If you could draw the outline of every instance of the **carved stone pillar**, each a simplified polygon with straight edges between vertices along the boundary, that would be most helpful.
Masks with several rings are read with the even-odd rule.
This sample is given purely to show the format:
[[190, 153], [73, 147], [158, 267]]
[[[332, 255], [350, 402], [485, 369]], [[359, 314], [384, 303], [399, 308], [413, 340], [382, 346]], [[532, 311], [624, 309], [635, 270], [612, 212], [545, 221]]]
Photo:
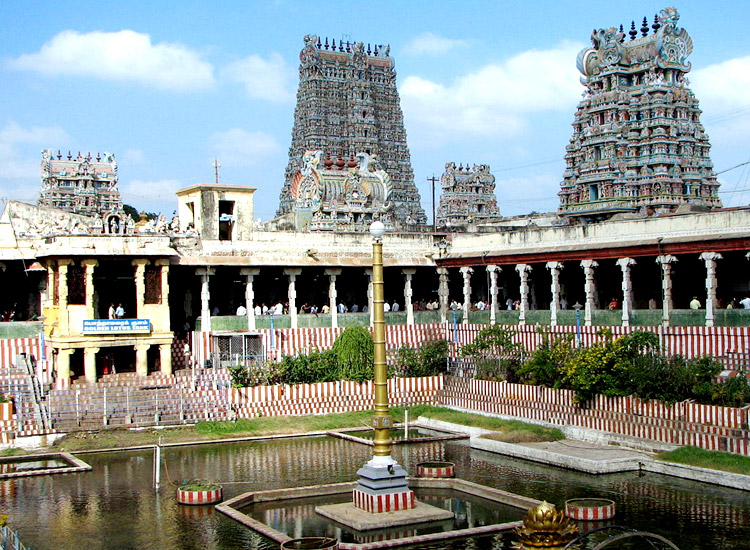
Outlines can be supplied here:
[[517, 264], [515, 268], [519, 274], [520, 278], [520, 300], [519, 321], [519, 325], [525, 325], [526, 323], [525, 317], [529, 306], [528, 295], [529, 291], [528, 276], [532, 269], [531, 265], [525, 264]]
[[706, 268], [706, 293], [705, 316], [705, 326], [714, 327], [714, 314], [716, 298], [716, 288], [717, 284], [716, 275], [716, 261], [722, 259], [722, 255], [714, 252], [708, 252], [700, 254], [700, 258], [705, 262]]
[[550, 326], [557, 326], [557, 315], [560, 308], [560, 286], [559, 277], [561, 269], [564, 267], [562, 262], [555, 262], [547, 262], [546, 267], [550, 270], [551, 278], [551, 287], [552, 299], [550, 305]]
[[161, 374], [166, 375], [172, 375], [172, 361], [171, 344], [159, 344], [160, 360], [160, 370]]
[[144, 377], [148, 375], [148, 361], [147, 354], [150, 344], [138, 344], [134, 346], [136, 353], [136, 375]]
[[300, 268], [288, 268], [284, 270], [284, 274], [288, 276], [288, 305], [292, 330], [298, 328], [298, 323], [296, 303], [296, 277], [301, 275], [302, 269]]
[[73, 349], [59, 349], [58, 347], [56, 357], [56, 366], [58, 383], [62, 382], [62, 387], [66, 387], [70, 381], [70, 357], [74, 351]]
[[338, 328], [338, 314], [337, 299], [336, 278], [341, 275], [342, 270], [339, 268], [330, 268], [323, 271], [329, 278], [329, 289], [328, 293], [329, 301], [329, 306], [331, 318], [331, 328]]
[[374, 325], [374, 318], [373, 301], [374, 297], [373, 290], [373, 272], [371, 268], [365, 269], [365, 273], [368, 279], [367, 293], [368, 305], [368, 310], [370, 322], [370, 326], [373, 327]]
[[201, 332], [207, 332], [211, 331], [210, 293], [209, 282], [210, 276], [214, 274], [214, 269], [206, 267], [204, 268], [198, 268], [195, 273], [201, 277]]
[[134, 317], [139, 318], [145, 317], [143, 310], [145, 299], [145, 266], [150, 263], [147, 259], [140, 258], [132, 260], [132, 265], [135, 266], [136, 305], [136, 311]]
[[437, 268], [437, 272], [439, 276], [439, 285], [438, 292], [439, 300], [440, 322], [444, 323], [448, 322], [448, 309], [449, 287], [449, 272], [448, 268]]
[[246, 277], [245, 290], [245, 307], [247, 311], [247, 325], [249, 331], [254, 331], [256, 328], [256, 322], [254, 304], [255, 301], [254, 296], [254, 286], [253, 288], [254, 277], [259, 275], [260, 268], [242, 268], [239, 273]]
[[672, 307], [672, 295], [671, 264], [677, 261], [677, 257], [670, 255], [661, 255], [656, 257], [656, 262], [660, 264], [662, 271], [663, 309], [662, 325], [666, 327], [669, 326], [670, 322], [669, 318]]
[[622, 306], [622, 326], [630, 326], [630, 315], [632, 307], [633, 298], [632, 293], [632, 283], [630, 273], [630, 269], [636, 262], [633, 258], [619, 258], [616, 263], [619, 265], [622, 271], [622, 291], [623, 295]]
[[66, 259], [58, 260], [58, 285], [59, 306], [62, 311], [68, 304], [68, 267], [72, 262], [72, 260]]
[[404, 295], [404, 302], [407, 319], [407, 325], [413, 325], [415, 322], [414, 317], [412, 283], [412, 277], [416, 272], [416, 268], [405, 268], [401, 270], [405, 278]]
[[466, 266], [460, 268], [463, 278], [463, 317], [462, 324], [469, 324], [469, 314], [471, 306], [471, 276], [474, 270], [470, 267]]
[[498, 295], [498, 289], [497, 282], [498, 274], [502, 269], [496, 265], [488, 265], [486, 269], [490, 277], [490, 325], [495, 325], [498, 307], [497, 299]]
[[58, 290], [56, 286], [57, 280], [55, 277], [55, 271], [53, 261], [47, 261], [47, 289], [45, 302], [43, 304], [42, 314], [46, 316], [45, 309], [55, 305], [55, 295]]
[[594, 275], [594, 268], [598, 267], [598, 263], [594, 260], [582, 260], [580, 264], [584, 271], [585, 282], [584, 284], [585, 298], [584, 321], [585, 326], [592, 326], [593, 312], [596, 306], [596, 287]]
[[97, 381], [96, 362], [96, 354], [99, 352], [100, 348], [96, 347], [92, 347], [88, 348], [84, 348], [84, 373], [86, 382], [91, 382], [95, 383]]
[[98, 266], [98, 261], [93, 259], [84, 259], [81, 263], [85, 270], [85, 302], [87, 319], [96, 319], [95, 306], [94, 291], [93, 276], [95, 267]]
[[154, 265], [161, 266], [161, 305], [166, 305], [170, 302], [168, 300], [169, 292], [169, 284], [168, 280], [169, 274], [169, 259], [159, 259], [154, 262]]

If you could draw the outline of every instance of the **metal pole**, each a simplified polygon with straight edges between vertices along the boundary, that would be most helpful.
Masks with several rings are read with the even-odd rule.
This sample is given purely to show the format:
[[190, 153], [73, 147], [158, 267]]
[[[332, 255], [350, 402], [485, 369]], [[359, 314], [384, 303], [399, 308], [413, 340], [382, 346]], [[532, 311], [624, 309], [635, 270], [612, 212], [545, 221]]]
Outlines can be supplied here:
[[160, 445], [160, 437], [158, 442], [154, 447], [154, 455], [153, 472], [154, 488], [158, 491], [160, 483], [160, 462], [161, 458]]
[[375, 407], [373, 426], [375, 434], [374, 443], [374, 456], [390, 456], [392, 444], [390, 429], [393, 420], [389, 414], [387, 384], [387, 373], [385, 347], [383, 267], [382, 244], [382, 237], [376, 236], [373, 245], [373, 328], [374, 362]]
[[433, 176], [430, 180], [432, 184], [432, 207], [433, 227], [433, 231], [436, 231], [436, 219], [435, 196], [435, 185], [436, 179], [433, 172]]
[[273, 314], [271, 314], [270, 319], [270, 348], [271, 350], [275, 350], [274, 329], [274, 318]]

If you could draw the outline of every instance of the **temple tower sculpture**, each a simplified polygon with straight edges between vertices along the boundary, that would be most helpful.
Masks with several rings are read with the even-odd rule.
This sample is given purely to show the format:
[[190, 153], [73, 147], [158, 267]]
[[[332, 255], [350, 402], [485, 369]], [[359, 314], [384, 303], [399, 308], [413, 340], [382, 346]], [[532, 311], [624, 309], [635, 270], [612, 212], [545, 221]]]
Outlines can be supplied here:
[[[304, 37], [304, 47], [300, 54], [300, 76], [289, 157], [277, 217], [292, 216], [296, 229], [327, 229], [342, 228], [343, 218], [361, 222], [375, 214], [387, 225], [404, 230], [426, 224], [426, 218], [414, 180], [396, 83], [395, 65], [388, 46], [365, 47], [362, 42], [352, 43], [325, 39], [324, 45], [315, 34]], [[344, 188], [321, 197], [320, 211], [338, 218], [338, 223], [307, 223], [316, 214], [309, 209], [316, 203], [310, 195], [302, 198], [298, 195], [301, 171], [311, 174], [310, 155], [316, 159], [315, 168], [331, 173], [337, 170], [343, 175], [351, 169], [359, 169], [366, 155], [373, 172], [382, 171], [389, 177], [389, 194], [377, 196], [378, 203], [363, 216], [364, 210], [358, 210], [358, 201], [350, 195], [347, 208]], [[338, 206], [325, 201], [333, 197], [341, 200]], [[294, 217], [299, 208], [306, 210], [299, 220]], [[367, 227], [361, 223], [354, 223], [353, 229]]]
[[442, 191], [439, 208], [436, 217], [436, 226], [440, 228], [454, 228], [459, 229], [471, 224], [478, 224], [496, 221], [501, 217], [494, 192], [495, 186], [495, 177], [491, 174], [489, 165], [475, 165], [470, 169], [468, 165], [464, 168], [461, 164], [457, 169], [454, 162], [447, 162], [445, 172], [440, 178]]
[[565, 150], [566, 167], [561, 185], [559, 211], [561, 215], [597, 219], [607, 218], [617, 213], [637, 212], [647, 215], [672, 212], [685, 203], [705, 210], [721, 206], [717, 193], [719, 187], [709, 154], [710, 142], [699, 119], [701, 111], [686, 77], [692, 66], [686, 59], [693, 49], [692, 40], [685, 30], [677, 26], [679, 15], [674, 8], [665, 8], [654, 20], [651, 33], [645, 17], [639, 33], [632, 22], [628, 42], [622, 27], [596, 30], [592, 34], [593, 47], [581, 50], [576, 61], [585, 89], [573, 123], [574, 132]]
[[99, 153], [94, 159], [89, 152], [85, 157], [79, 153], [75, 158], [69, 152], [66, 159], [58, 150], [56, 157], [50, 149], [44, 149], [42, 153], [41, 171], [42, 175], [42, 185], [38, 205], [62, 210], [72, 213], [91, 217], [102, 216], [112, 213], [122, 213], [123, 207], [117, 183], [118, 179], [117, 165], [113, 154], [104, 152], [103, 158]]

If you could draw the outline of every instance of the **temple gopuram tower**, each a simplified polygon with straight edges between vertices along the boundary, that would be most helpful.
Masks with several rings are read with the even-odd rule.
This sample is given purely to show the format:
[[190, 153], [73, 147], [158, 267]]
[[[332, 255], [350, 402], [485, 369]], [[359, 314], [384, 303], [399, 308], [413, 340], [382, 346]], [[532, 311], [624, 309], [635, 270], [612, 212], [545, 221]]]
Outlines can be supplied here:
[[123, 206], [117, 185], [118, 179], [118, 168], [113, 154], [107, 153], [93, 158], [90, 153], [84, 156], [79, 153], [75, 158], [69, 152], [66, 158], [58, 151], [56, 157], [50, 149], [44, 149], [42, 153], [41, 173], [42, 177], [42, 185], [38, 206], [55, 208], [76, 214], [93, 217], [98, 216], [102, 218], [109, 214], [115, 213], [119, 215], [123, 214]]
[[452, 228], [459, 229], [471, 224], [478, 224], [497, 221], [500, 215], [496, 197], [494, 193], [495, 185], [495, 177], [491, 174], [489, 165], [474, 165], [471, 170], [467, 164], [465, 170], [462, 164], [457, 169], [454, 162], [447, 162], [445, 172], [440, 178], [442, 191], [439, 208], [436, 217], [436, 227], [441, 228]]
[[594, 220], [607, 218], [617, 213], [638, 212], [645, 215], [673, 212], [681, 205], [687, 204], [705, 209], [721, 206], [717, 193], [719, 187], [709, 154], [710, 144], [700, 120], [700, 109], [686, 77], [692, 66], [686, 59], [693, 49], [692, 40], [685, 30], [677, 26], [679, 15], [674, 8], [665, 8], [650, 27], [644, 17], [639, 36], [633, 21], [627, 41], [622, 27], [596, 30], [592, 34], [593, 47], [582, 50], [578, 55], [577, 64], [585, 90], [573, 123], [574, 132], [565, 153], [566, 169], [561, 184], [559, 214], [569, 216], [577, 216]]
[[[303, 157], [320, 151], [320, 169], [345, 171], [360, 164], [362, 154], [388, 175], [391, 185], [388, 201], [378, 207], [386, 224], [404, 230], [426, 225], [426, 215], [420, 204], [420, 196], [415, 185], [397, 89], [395, 65], [388, 46], [365, 47], [363, 43], [338, 42], [326, 38], [323, 44], [315, 34], [304, 37], [304, 47], [300, 54], [300, 77], [289, 158], [277, 216], [283, 216], [297, 212], [299, 204], [294, 180], [305, 167]], [[348, 219], [364, 221], [356, 206], [345, 206], [343, 197], [338, 205], [329, 202], [347, 193], [342, 188], [340, 193], [329, 194], [329, 199], [322, 195], [321, 211], [335, 212], [339, 216], [351, 214]], [[308, 224], [307, 228], [332, 229], [332, 224], [318, 224], [314, 227]], [[353, 229], [365, 228], [364, 223], [355, 223]]]

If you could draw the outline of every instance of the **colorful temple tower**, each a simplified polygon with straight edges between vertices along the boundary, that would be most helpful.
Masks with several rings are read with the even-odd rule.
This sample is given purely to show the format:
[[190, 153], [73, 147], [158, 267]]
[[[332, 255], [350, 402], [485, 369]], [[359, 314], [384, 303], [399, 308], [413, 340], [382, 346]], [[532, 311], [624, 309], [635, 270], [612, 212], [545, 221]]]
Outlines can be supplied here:
[[[331, 229], [344, 227], [349, 219], [351, 229], [360, 229], [373, 213], [388, 225], [404, 230], [426, 225], [426, 215], [420, 204], [420, 196], [415, 185], [396, 82], [395, 64], [389, 46], [369, 45], [325, 39], [324, 45], [315, 34], [304, 37], [304, 47], [300, 54], [300, 77], [289, 158], [277, 216], [297, 215], [293, 225], [298, 229]], [[347, 197], [343, 186], [331, 186], [328, 193], [319, 193], [307, 185], [305, 198], [298, 195], [301, 171], [311, 173], [312, 166], [304, 160], [305, 156], [316, 159], [316, 166], [329, 172], [338, 171], [344, 174], [351, 168], [373, 166], [372, 172], [383, 170], [389, 179], [389, 194], [379, 196], [379, 203], [368, 210], [351, 196]], [[338, 221], [334, 223], [308, 223], [326, 219], [330, 221], [332, 216]]]
[[692, 40], [685, 30], [677, 26], [679, 15], [674, 8], [665, 8], [654, 20], [651, 35], [647, 20], [643, 19], [640, 38], [633, 21], [627, 42], [622, 27], [596, 30], [592, 34], [593, 47], [582, 50], [578, 55], [577, 64], [585, 90], [573, 123], [574, 132], [566, 149], [566, 169], [561, 184], [559, 214], [567, 216], [577, 216], [590, 219], [605, 219], [617, 213], [637, 212], [646, 215], [672, 212], [685, 203], [705, 210], [721, 206], [717, 193], [719, 187], [709, 154], [710, 142], [699, 119], [701, 111], [685, 75], [692, 68], [687, 59], [693, 48]]
[[455, 162], [447, 162], [445, 172], [440, 178], [442, 191], [439, 208], [436, 217], [436, 227], [441, 228], [448, 228], [461, 229], [470, 224], [477, 224], [497, 221], [501, 217], [494, 192], [495, 186], [495, 177], [491, 174], [489, 165], [474, 165], [472, 169], [467, 166], [460, 165], [457, 170]]
[[117, 184], [118, 180], [117, 165], [113, 154], [105, 152], [103, 157], [98, 154], [94, 159], [89, 152], [85, 157], [79, 153], [75, 158], [69, 152], [66, 159], [58, 150], [56, 157], [50, 149], [44, 149], [42, 153], [41, 171], [42, 175], [42, 185], [38, 205], [62, 210], [72, 213], [92, 217], [105, 217], [113, 213], [121, 215], [124, 209]]

